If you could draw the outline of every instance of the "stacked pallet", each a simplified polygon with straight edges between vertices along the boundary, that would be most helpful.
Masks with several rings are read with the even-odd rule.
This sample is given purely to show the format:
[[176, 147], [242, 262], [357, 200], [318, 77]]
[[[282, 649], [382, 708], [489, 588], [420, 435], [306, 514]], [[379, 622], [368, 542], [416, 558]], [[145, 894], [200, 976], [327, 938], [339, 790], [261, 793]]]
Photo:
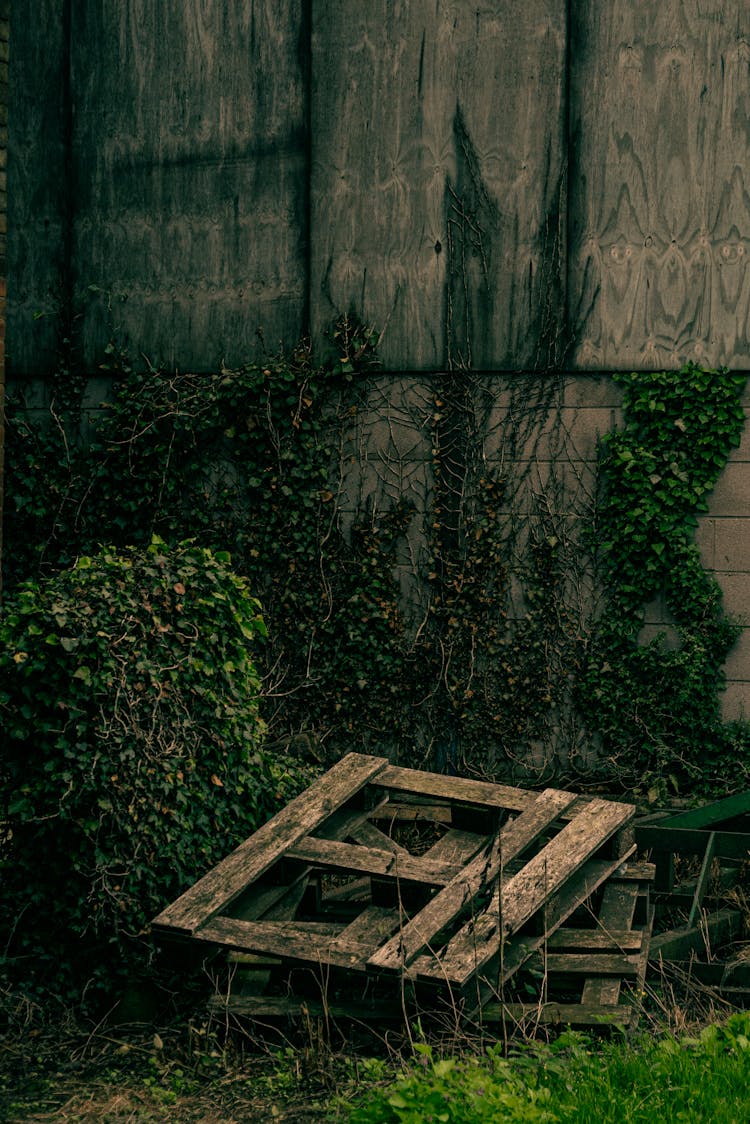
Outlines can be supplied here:
[[533, 1019], [579, 1025], [632, 1022], [648, 955], [650, 867], [632, 862], [634, 806], [553, 789], [540, 792], [395, 767], [384, 758], [349, 754], [154, 919], [154, 929], [163, 936], [230, 950], [239, 984], [218, 1002], [242, 1017], [265, 1018], [319, 1009], [338, 1017], [381, 1020], [442, 1013], [464, 1024]]

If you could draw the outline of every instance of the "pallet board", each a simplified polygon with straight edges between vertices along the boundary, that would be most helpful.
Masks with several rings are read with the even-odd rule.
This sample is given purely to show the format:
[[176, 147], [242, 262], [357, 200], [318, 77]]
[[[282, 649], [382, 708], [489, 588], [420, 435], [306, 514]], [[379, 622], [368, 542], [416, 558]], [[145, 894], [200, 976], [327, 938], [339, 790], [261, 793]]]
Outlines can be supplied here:
[[[463, 1017], [474, 1019], [499, 998], [515, 976], [542, 954], [552, 974], [590, 981], [587, 1007], [617, 1006], [622, 982], [637, 979], [648, 952], [648, 930], [633, 927], [634, 903], [645, 882], [642, 868], [626, 864], [634, 849], [626, 830], [636, 812], [632, 805], [551, 789], [537, 792], [394, 767], [384, 758], [349, 754], [155, 918], [154, 930], [161, 935], [228, 950], [240, 976], [280, 982], [291, 1012], [310, 1002], [310, 979], [325, 980], [333, 1002], [361, 1011], [366, 993], [375, 1012], [392, 1002], [397, 1017], [403, 1017], [406, 991], [422, 1010], [459, 1006]], [[282, 995], [236, 996], [243, 1012], [255, 999], [257, 1012], [282, 1009]], [[592, 921], [583, 927], [569, 920], [583, 911]]]

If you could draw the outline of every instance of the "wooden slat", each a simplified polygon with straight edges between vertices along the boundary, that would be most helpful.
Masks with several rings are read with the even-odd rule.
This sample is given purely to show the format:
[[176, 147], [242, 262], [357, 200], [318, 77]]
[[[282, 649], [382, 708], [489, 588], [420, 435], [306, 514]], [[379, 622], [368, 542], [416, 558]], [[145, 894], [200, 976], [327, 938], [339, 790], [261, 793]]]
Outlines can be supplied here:
[[205, 875], [154, 920], [153, 927], [186, 934], [192, 933], [210, 917], [222, 910], [252, 881], [271, 867], [288, 849], [313, 830], [342, 804], [356, 793], [385, 768], [388, 759], [350, 753], [244, 842], [224, 860]]
[[323, 894], [323, 904], [330, 903], [345, 902], [353, 900], [362, 900], [370, 896], [371, 882], [370, 877], [362, 877], [338, 886], [328, 887]]
[[506, 826], [500, 834], [498, 848], [489, 853], [479, 855], [447, 886], [434, 897], [403, 929], [371, 959], [370, 965], [374, 970], [397, 971], [410, 963], [412, 959], [464, 910], [480, 891], [498, 877], [502, 866], [516, 857], [546, 830], [575, 799], [574, 794], [553, 790], [546, 790], [513, 822]]
[[377, 850], [373, 847], [319, 839], [308, 836], [287, 849], [284, 857], [320, 866], [330, 867], [341, 871], [365, 873], [398, 881], [423, 883], [427, 885], [444, 886], [460, 873], [461, 867], [454, 864], [431, 862], [425, 858], [412, 856], [406, 851]]
[[[510, 980], [529, 958], [548, 941], [549, 937], [606, 881], [621, 867], [622, 858], [588, 860], [578, 872], [545, 904], [542, 931], [534, 934], [523, 933], [507, 941], [497, 951], [494, 959], [485, 964], [481, 978], [471, 981], [470, 994], [475, 1005], [497, 995], [499, 990]], [[424, 955], [414, 960], [410, 972], [412, 979], [439, 984], [447, 979], [442, 965], [433, 955]], [[496, 917], [499, 910], [499, 887], [496, 887], [488, 913]]]
[[556, 893], [613, 834], [634, 816], [634, 806], [593, 800], [541, 851], [501, 888], [499, 909], [490, 908], [464, 926], [450, 941], [440, 956], [440, 967], [446, 978], [463, 988], [475, 973], [498, 954], [501, 941], [517, 931]]
[[468, 863], [476, 854], [486, 846], [488, 841], [486, 836], [471, 832], [451, 828], [445, 835], [428, 849], [422, 857], [429, 860], [461, 865]]
[[364, 967], [371, 948], [367, 943], [356, 947], [351, 941], [337, 948], [334, 936], [299, 923], [295, 924], [279, 922], [248, 922], [216, 915], [195, 934], [196, 938], [205, 942], [249, 952], [264, 953], [292, 963], [328, 966], [353, 970]]
[[[634, 881], [627, 883], [610, 882], [604, 891], [598, 915], [598, 919], [602, 932], [608, 935], [621, 929], [629, 929], [632, 924], [639, 892], [639, 883]], [[612, 1004], [619, 1002], [621, 988], [618, 980], [603, 981], [593, 978], [585, 982], [582, 993], [582, 1001], [585, 1005]]]
[[332, 813], [316, 830], [316, 834], [322, 838], [344, 840], [351, 837], [353, 832], [372, 817], [376, 816], [380, 808], [387, 804], [387, 798], [383, 797], [373, 808], [342, 808]]
[[640, 957], [635, 955], [630, 956], [621, 954], [599, 953], [594, 955], [583, 953], [549, 953], [544, 956], [543, 963], [547, 972], [582, 976], [586, 977], [593, 976], [625, 978], [636, 978], [640, 967]]
[[629, 952], [640, 951], [645, 936], [641, 930], [599, 928], [590, 930], [562, 927], [548, 937], [548, 948], [553, 951], [612, 951]]
[[367, 907], [339, 934], [334, 942], [334, 946], [337, 951], [351, 950], [356, 952], [365, 945], [373, 951], [398, 928], [400, 921], [398, 909], [384, 908], [371, 905]]
[[232, 903], [231, 915], [244, 920], [274, 920], [291, 919], [305, 894], [309, 872], [308, 868], [303, 871], [290, 883], [276, 887], [264, 888], [255, 888], [251, 887]]
[[408, 855], [408, 850], [402, 846], [368, 820], [365, 820], [352, 828], [348, 833], [348, 837], [360, 844], [394, 853]]
[[633, 1021], [635, 1010], [625, 1005], [586, 1005], [575, 1003], [560, 1003], [552, 1001], [545, 1003], [498, 1003], [488, 1004], [482, 1011], [482, 1024], [489, 1024], [509, 1021], [521, 1026], [550, 1025], [580, 1027], [594, 1027], [598, 1025], [616, 1025], [628, 1028]]
[[384, 801], [383, 805], [370, 813], [370, 818], [375, 821], [383, 819], [390, 823], [432, 822], [447, 825], [451, 824], [451, 808], [447, 801], [443, 803], [431, 803], [414, 795], [413, 803], [408, 803], [400, 798], [396, 801]]
[[622, 869], [614, 872], [611, 877], [611, 881], [617, 883], [629, 883], [635, 881], [642, 883], [653, 883], [655, 876], [655, 867], [654, 863], [629, 861], [623, 865]]
[[309, 1018], [342, 1019], [366, 1022], [402, 1021], [404, 1016], [404, 1005], [399, 999], [357, 1000], [335, 1001], [289, 996], [245, 995], [237, 996], [230, 994], [229, 996], [215, 995], [208, 1000], [208, 1010], [215, 1014], [229, 1014], [244, 1019], [265, 1019], [274, 1018], [305, 1019]]
[[390, 765], [377, 777], [377, 787], [388, 791], [393, 799], [395, 793], [411, 793], [420, 798], [441, 798], [447, 801], [491, 809], [502, 809], [518, 812], [523, 811], [534, 804], [539, 794], [522, 789], [459, 777], [442, 775]]

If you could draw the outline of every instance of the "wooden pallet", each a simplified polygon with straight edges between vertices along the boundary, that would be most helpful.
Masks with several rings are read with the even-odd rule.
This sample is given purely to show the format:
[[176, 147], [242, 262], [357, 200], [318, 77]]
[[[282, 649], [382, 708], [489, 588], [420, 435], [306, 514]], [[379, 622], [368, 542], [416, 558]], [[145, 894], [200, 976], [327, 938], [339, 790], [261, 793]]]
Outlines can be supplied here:
[[[561, 930], [565, 938], [565, 922], [618, 872], [634, 849], [626, 829], [636, 810], [631, 806], [548, 788], [539, 794], [505, 786], [394, 767], [382, 758], [349, 754], [154, 919], [156, 932], [238, 952], [245, 973], [266, 983], [282, 974], [287, 992], [307, 972], [355, 1005], [363, 995], [382, 995], [385, 1005], [408, 990], [421, 1005], [448, 1002], [470, 1018], [497, 999], [511, 979]], [[612, 922], [616, 906], [609, 905], [601, 922], [619, 931], [630, 926]], [[612, 990], [604, 989], [600, 1005], [611, 1006]], [[582, 953], [590, 958], [603, 950], [597, 946]], [[623, 960], [620, 980], [631, 973]]]

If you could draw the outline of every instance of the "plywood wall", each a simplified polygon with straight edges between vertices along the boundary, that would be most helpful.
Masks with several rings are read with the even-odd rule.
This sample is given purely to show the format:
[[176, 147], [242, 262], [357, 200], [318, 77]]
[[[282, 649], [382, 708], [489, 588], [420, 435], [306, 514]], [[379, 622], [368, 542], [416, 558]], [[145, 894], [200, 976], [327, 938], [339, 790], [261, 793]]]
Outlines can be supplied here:
[[14, 4], [11, 85], [9, 278], [11, 286], [9, 361], [15, 374], [42, 372], [54, 358], [57, 309], [80, 329], [85, 364], [93, 364], [109, 332], [106, 299], [89, 297], [90, 284], [111, 292], [114, 321], [152, 359], [206, 370], [245, 359], [278, 347], [310, 331], [320, 345], [336, 316], [353, 310], [382, 332], [381, 351], [387, 369], [588, 370], [674, 365], [688, 359], [748, 367], [750, 300], [750, 5], [738, 0], [385, 0], [38, 0], [31, 20], [26, 5]]
[[588, 368], [673, 366], [687, 359], [743, 367], [750, 365], [750, 21], [750, 6], [743, 0], [619, 0], [614, 5], [580, 0], [573, 4], [571, 114], [571, 213], [570, 294], [574, 302], [575, 365]]

